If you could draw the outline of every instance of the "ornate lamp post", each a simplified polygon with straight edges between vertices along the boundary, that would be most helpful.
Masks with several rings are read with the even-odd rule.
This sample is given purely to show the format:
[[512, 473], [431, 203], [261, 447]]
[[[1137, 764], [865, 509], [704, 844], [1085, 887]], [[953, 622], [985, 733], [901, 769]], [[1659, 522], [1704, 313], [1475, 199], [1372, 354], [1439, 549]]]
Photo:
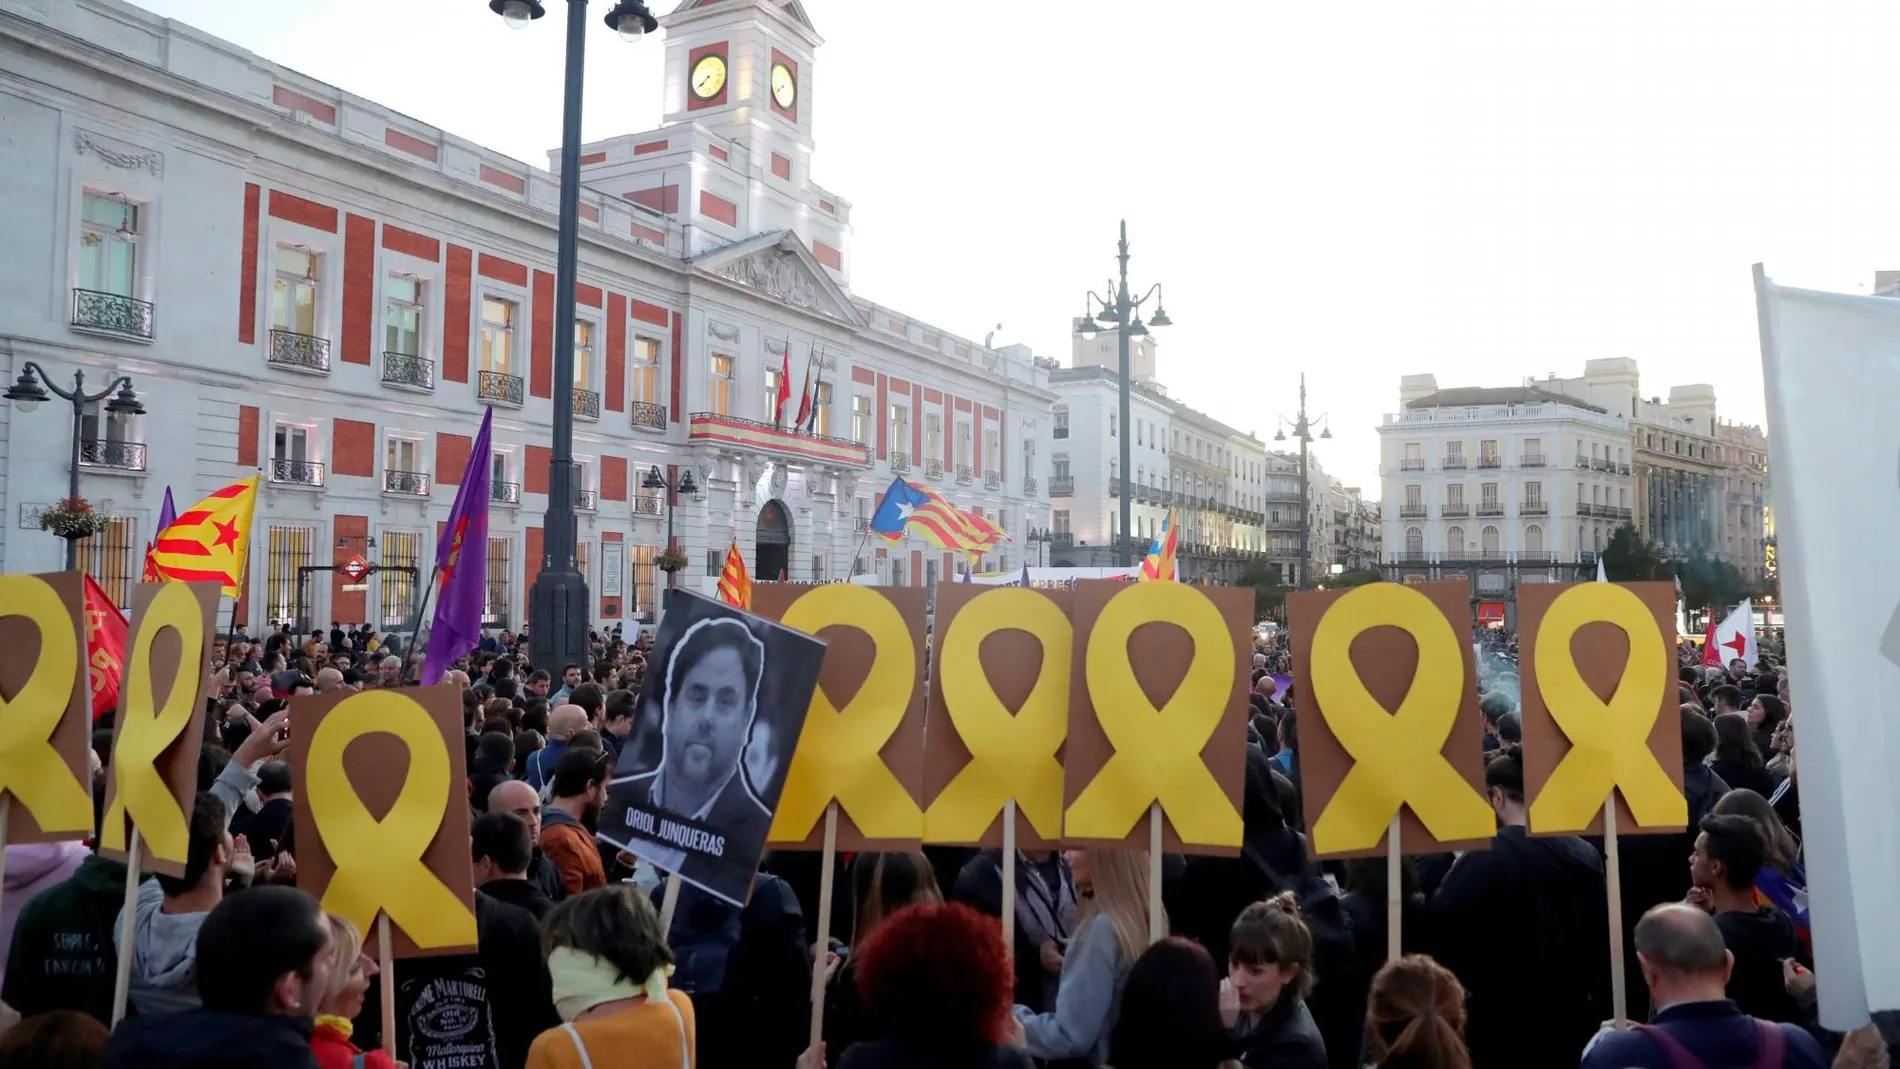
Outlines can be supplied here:
[[[1116, 327], [1118, 336], [1119, 408], [1119, 477], [1132, 488], [1130, 411], [1131, 407], [1131, 336], [1146, 336], [1150, 332], [1140, 317], [1140, 307], [1150, 299], [1157, 301], [1154, 314], [1149, 321], [1155, 328], [1173, 325], [1162, 305], [1162, 286], [1157, 283], [1139, 298], [1131, 298], [1128, 277], [1129, 248], [1126, 223], [1122, 220], [1118, 245], [1119, 284], [1111, 280], [1108, 286], [1109, 298], [1100, 297], [1090, 290], [1085, 301], [1085, 311], [1098, 308], [1092, 317], [1085, 314], [1075, 332], [1086, 340], [1096, 335], [1095, 322]], [[1129, 537], [1131, 526], [1131, 494], [1127, 488], [1120, 494], [1119, 517], [1119, 539], [1115, 540], [1117, 566], [1125, 568], [1131, 565], [1133, 549]]]
[[1296, 589], [1304, 589], [1310, 580], [1310, 484], [1308, 478], [1308, 447], [1315, 437], [1313, 431], [1315, 426], [1319, 427], [1318, 439], [1331, 439], [1326, 415], [1322, 413], [1317, 419], [1309, 421], [1306, 405], [1306, 391], [1303, 372], [1300, 377], [1299, 396], [1299, 407], [1295, 418], [1291, 421], [1279, 416], [1281, 429], [1277, 430], [1273, 440], [1280, 443], [1287, 440], [1287, 428], [1292, 429], [1292, 437], [1299, 440], [1299, 460], [1301, 515], [1299, 566]]
[[[71, 444], [68, 500], [79, 499], [79, 475], [82, 452], [81, 427], [86, 406], [104, 401], [106, 412], [127, 415], [142, 415], [145, 411], [127, 376], [120, 376], [108, 384], [104, 390], [89, 394], [84, 390], [84, 370], [74, 370], [73, 389], [67, 390], [52, 384], [50, 375], [37, 362], [25, 361], [18, 380], [4, 392], [4, 397], [25, 413], [54, 396], [70, 403], [72, 412]], [[76, 540], [68, 536], [65, 557], [65, 568], [72, 571], [76, 566]]]
[[[674, 515], [677, 494], [694, 494], [699, 490], [690, 468], [681, 471], [676, 484], [670, 484], [655, 464], [643, 479], [641, 484], [644, 489], [665, 492], [667, 532], [665, 556], [670, 558], [674, 552]], [[669, 561], [661, 563], [662, 570], [672, 573], [678, 567]]]

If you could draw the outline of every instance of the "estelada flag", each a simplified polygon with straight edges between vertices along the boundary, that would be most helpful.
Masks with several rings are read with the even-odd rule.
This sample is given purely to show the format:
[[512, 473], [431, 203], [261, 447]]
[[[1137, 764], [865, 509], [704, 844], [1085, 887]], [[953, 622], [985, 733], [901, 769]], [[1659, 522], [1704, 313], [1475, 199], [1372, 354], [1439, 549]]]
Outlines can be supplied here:
[[84, 579], [87, 658], [92, 715], [95, 720], [104, 712], [117, 709], [129, 628], [126, 618], [94, 579], [88, 574]]
[[1006, 532], [997, 527], [986, 518], [973, 512], [962, 513], [968, 526], [975, 534], [986, 550], [1002, 542], [1013, 540]]
[[1161, 529], [1151, 544], [1147, 555], [1140, 567], [1137, 581], [1173, 581], [1178, 578], [1177, 565], [1177, 534], [1174, 521], [1174, 511], [1171, 506], [1164, 518]]
[[237, 597], [244, 572], [259, 481], [258, 475], [219, 489], [180, 514], [175, 522], [157, 534], [151, 556], [152, 568], [161, 580], [219, 582], [225, 595]]
[[736, 540], [731, 545], [726, 556], [718, 584], [718, 596], [723, 603], [750, 612], [752, 597], [752, 584]]

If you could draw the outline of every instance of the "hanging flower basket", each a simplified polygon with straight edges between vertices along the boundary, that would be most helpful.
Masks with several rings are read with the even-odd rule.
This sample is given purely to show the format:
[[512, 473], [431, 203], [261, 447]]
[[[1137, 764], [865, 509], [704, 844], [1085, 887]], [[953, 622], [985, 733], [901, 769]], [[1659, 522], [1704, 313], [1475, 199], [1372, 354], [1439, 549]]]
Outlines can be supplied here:
[[107, 517], [99, 513], [83, 498], [74, 497], [63, 499], [40, 512], [40, 529], [73, 541], [101, 533], [107, 528], [109, 521]]
[[654, 558], [655, 565], [663, 571], [670, 574], [685, 569], [688, 565], [688, 559], [685, 553], [677, 547], [670, 547]]

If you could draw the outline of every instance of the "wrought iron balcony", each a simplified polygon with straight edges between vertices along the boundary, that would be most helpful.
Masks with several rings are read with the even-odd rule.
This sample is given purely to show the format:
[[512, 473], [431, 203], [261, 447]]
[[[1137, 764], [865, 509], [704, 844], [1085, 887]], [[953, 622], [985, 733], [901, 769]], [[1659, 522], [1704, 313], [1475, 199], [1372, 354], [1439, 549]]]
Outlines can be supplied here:
[[983, 484], [985, 489], [994, 491], [1002, 488], [1002, 479], [1001, 474], [995, 471], [987, 470], [983, 474]]
[[857, 468], [868, 468], [872, 461], [870, 451], [863, 443], [826, 435], [802, 434], [767, 423], [711, 412], [691, 413], [688, 422], [689, 440], [710, 442], [728, 446], [736, 446], [793, 461], [812, 462]]
[[1469, 515], [1469, 506], [1464, 504], [1447, 504], [1440, 507], [1440, 514], [1442, 518], [1463, 518]]
[[582, 490], [577, 492], [576, 497], [575, 508], [584, 511], [596, 511], [598, 504], [598, 492], [593, 490]]
[[923, 461], [924, 473], [927, 478], [935, 480], [941, 480], [945, 474], [943, 462], [935, 457], [928, 457]]
[[1502, 504], [1497, 502], [1479, 503], [1477, 510], [1477, 517], [1501, 517], [1505, 515], [1505, 510]]
[[1590, 459], [1586, 456], [1577, 456], [1575, 467], [1581, 470], [1587, 470], [1590, 466]]
[[1114, 497], [1119, 497], [1122, 490], [1122, 480], [1119, 478], [1111, 478], [1109, 481], [1109, 496]]
[[1502, 467], [1502, 457], [1494, 455], [1481, 455], [1478, 459], [1478, 467], [1481, 469], [1495, 469]]
[[328, 339], [276, 329], [271, 329], [269, 339], [270, 345], [267, 360], [268, 364], [319, 374], [328, 374], [330, 370], [330, 343]]
[[1061, 497], [1070, 497], [1074, 495], [1075, 483], [1073, 476], [1057, 476], [1049, 479], [1049, 494], [1050, 498]]
[[972, 468], [968, 465], [958, 464], [955, 468], [955, 480], [958, 485], [972, 485], [974, 477]]
[[663, 498], [656, 494], [636, 494], [632, 501], [632, 511], [634, 515], [646, 515], [656, 517], [663, 515]]
[[1548, 503], [1544, 501], [1537, 501], [1521, 502], [1519, 510], [1519, 516], [1541, 516], [1548, 515]]
[[490, 502], [509, 504], [519, 504], [521, 496], [521, 484], [514, 482], [491, 482]]
[[601, 409], [601, 394], [597, 391], [583, 389], [576, 387], [572, 393], [572, 412], [575, 417], [593, 421], [599, 421]]
[[889, 456], [889, 463], [891, 471], [896, 474], [908, 474], [911, 470], [911, 458], [907, 453], [899, 452], [892, 452]]
[[[1399, 513], [1402, 518], [1425, 518], [1429, 512], [1424, 504], [1405, 504], [1400, 506]], [[1292, 521], [1297, 525], [1298, 520]]]
[[122, 295], [76, 288], [73, 292], [71, 325], [76, 328], [149, 341], [153, 336], [153, 305], [149, 302]]
[[489, 371], [479, 371], [477, 379], [477, 395], [480, 400], [520, 408], [524, 403], [524, 384], [521, 376]]
[[146, 471], [146, 447], [143, 443], [103, 440], [86, 440], [81, 443], [80, 464], [84, 466], [124, 471], [141, 472]]
[[401, 470], [386, 470], [383, 489], [385, 493], [410, 496], [427, 497], [430, 492], [430, 478], [427, 473]]
[[1400, 460], [1400, 471], [1424, 471], [1426, 465], [1424, 459], [1409, 458]]
[[1625, 476], [1631, 474], [1631, 469], [1629, 464], [1625, 463], [1618, 463], [1616, 466], [1616, 473]]
[[1442, 466], [1443, 470], [1462, 470], [1466, 469], [1467, 465], [1466, 459], [1462, 456], [1447, 456], [1443, 461]]
[[1541, 468], [1546, 466], [1546, 457], [1541, 454], [1524, 454], [1520, 459], [1520, 466], [1528, 468]]
[[272, 459], [269, 479], [272, 483], [299, 486], [322, 487], [324, 479], [323, 465], [315, 462], [284, 459]]
[[382, 384], [398, 388], [432, 392], [435, 386], [435, 366], [433, 360], [415, 355], [396, 352], [384, 351], [381, 378]]
[[1023, 482], [1023, 492], [1024, 496], [1033, 497], [1037, 495], [1038, 491], [1038, 481], [1036, 477], [1032, 476], [1025, 476]]
[[631, 426], [638, 428], [664, 432], [667, 424], [667, 406], [645, 402], [634, 401], [629, 404]]

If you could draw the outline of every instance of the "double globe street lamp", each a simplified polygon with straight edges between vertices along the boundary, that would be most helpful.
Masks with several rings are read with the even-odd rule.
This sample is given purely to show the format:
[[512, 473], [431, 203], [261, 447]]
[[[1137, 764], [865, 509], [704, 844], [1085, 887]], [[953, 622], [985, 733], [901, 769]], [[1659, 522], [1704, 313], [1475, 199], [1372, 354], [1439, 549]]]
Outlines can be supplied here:
[[[119, 376], [98, 393], [86, 393], [83, 370], [74, 370], [73, 389], [67, 390], [52, 384], [50, 375], [37, 363], [29, 360], [25, 362], [18, 379], [3, 394], [23, 412], [30, 412], [42, 402], [57, 397], [70, 403], [72, 412], [71, 445], [68, 500], [79, 499], [79, 477], [83, 445], [81, 435], [86, 406], [104, 401], [106, 412], [121, 415], [141, 415], [146, 413], [127, 376]], [[66, 538], [65, 568], [70, 571], [76, 568], [77, 544], [73, 538]]]
[[641, 484], [643, 489], [665, 492], [667, 529], [666, 556], [671, 557], [674, 551], [674, 518], [676, 494], [693, 495], [699, 488], [689, 467], [680, 473], [676, 484], [670, 484], [655, 464], [650, 467]]
[[[544, 521], [544, 557], [531, 596], [531, 642], [534, 664], [587, 663], [588, 599], [585, 578], [577, 569], [572, 451], [573, 423], [574, 333], [582, 99], [587, 0], [566, 0], [568, 7], [559, 199], [554, 328], [555, 363], [548, 509]], [[618, 0], [604, 18], [607, 25], [629, 42], [656, 31], [659, 25], [642, 0]], [[546, 14], [543, 0], [490, 0], [489, 7], [512, 28], [521, 28]]]
[[1309, 534], [1311, 526], [1308, 469], [1308, 447], [1315, 438], [1314, 427], [1318, 427], [1317, 439], [1332, 439], [1324, 412], [1316, 420], [1309, 420], [1306, 405], [1306, 388], [1302, 372], [1299, 387], [1299, 407], [1294, 420], [1278, 417], [1279, 427], [1273, 440], [1280, 443], [1287, 440], [1286, 428], [1291, 427], [1293, 437], [1299, 441], [1299, 468], [1301, 512], [1299, 546], [1299, 574], [1294, 585], [1296, 589], [1305, 589], [1310, 580]]
[[[1075, 332], [1086, 341], [1097, 334], [1095, 323], [1114, 327], [1118, 334], [1119, 408], [1119, 476], [1124, 483], [1119, 505], [1119, 533], [1115, 550], [1118, 568], [1131, 566], [1134, 546], [1131, 524], [1131, 420], [1131, 337], [1149, 335], [1148, 325], [1166, 327], [1173, 325], [1162, 304], [1162, 287], [1158, 282], [1139, 298], [1131, 298], [1128, 277], [1129, 248], [1126, 223], [1122, 220], [1118, 245], [1119, 285], [1111, 279], [1106, 298], [1089, 291], [1085, 300], [1085, 313], [1094, 310], [1094, 315], [1084, 314]], [[1144, 325], [1139, 310], [1150, 298], [1156, 301], [1153, 317]]]

